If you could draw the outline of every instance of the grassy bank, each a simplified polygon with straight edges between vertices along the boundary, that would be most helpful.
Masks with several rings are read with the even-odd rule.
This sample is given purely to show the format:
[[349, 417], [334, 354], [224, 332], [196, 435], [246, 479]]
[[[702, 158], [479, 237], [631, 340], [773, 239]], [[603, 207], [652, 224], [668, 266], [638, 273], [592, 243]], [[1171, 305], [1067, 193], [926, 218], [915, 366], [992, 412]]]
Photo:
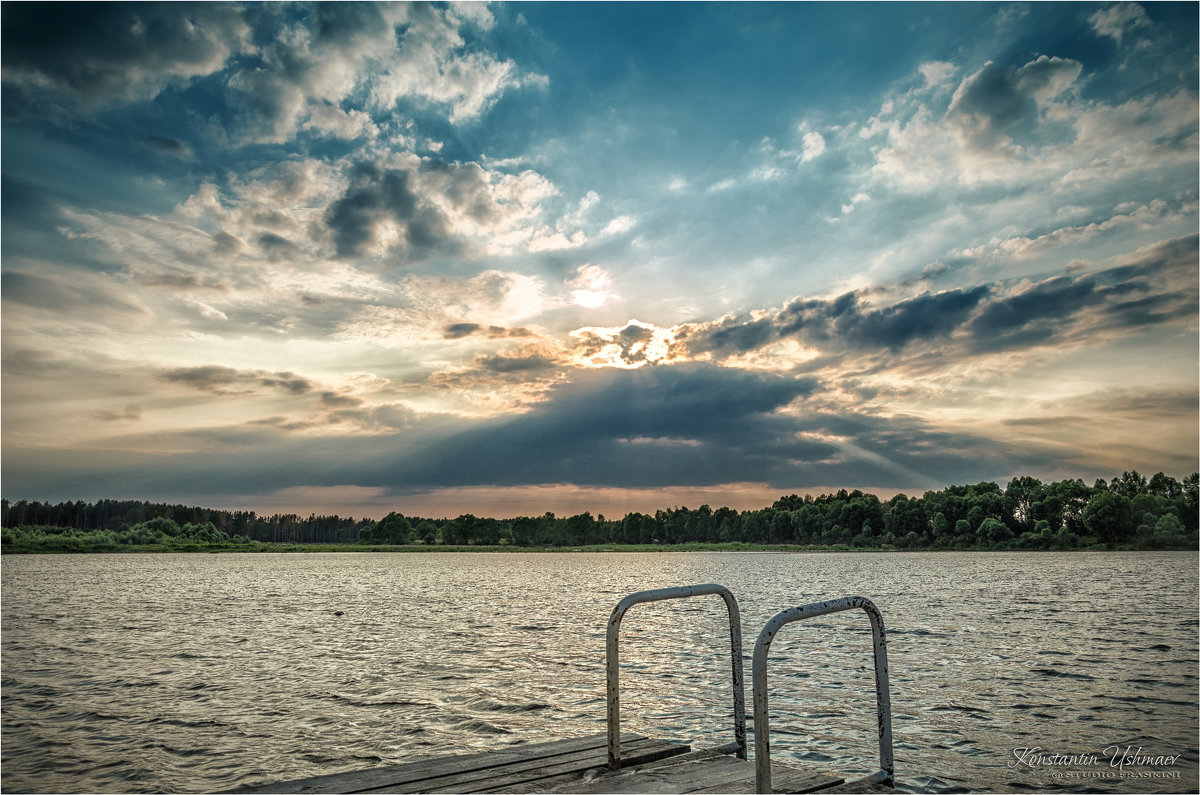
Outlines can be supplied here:
[[142, 544], [101, 544], [65, 543], [51, 544], [10, 543], [3, 546], [4, 554], [139, 553], [242, 553], [246, 554], [295, 553], [338, 553], [342, 552], [391, 553], [488, 552], [492, 553], [551, 552], [657, 552], [760, 551], [849, 551], [849, 547], [827, 547], [772, 544], [724, 543], [645, 544], [606, 544], [564, 547], [546, 546], [537, 547], [422, 544], [403, 545], [313, 544], [250, 542], [246, 543], [164, 543]]
[[[899, 550], [893, 547], [853, 547], [842, 545], [809, 545], [757, 544], [740, 542], [718, 543], [648, 544], [600, 544], [596, 545], [523, 547], [507, 545], [424, 545], [304, 544], [259, 542], [219, 543], [182, 543], [123, 544], [37, 544], [7, 543], [3, 545], [3, 554], [160, 553], [232, 553], [255, 554], [296, 553], [341, 553], [346, 552], [369, 553], [561, 553], [586, 552], [643, 553], [680, 552], [779, 552], [802, 553], [841, 552], [1007, 551], [1013, 550], [959, 547], [949, 549], [942, 547], [910, 548]], [[1133, 546], [1094, 544], [1086, 547], [1074, 547], [1073, 551], [1131, 550]], [[1019, 550], [1029, 552], [1062, 550]]]

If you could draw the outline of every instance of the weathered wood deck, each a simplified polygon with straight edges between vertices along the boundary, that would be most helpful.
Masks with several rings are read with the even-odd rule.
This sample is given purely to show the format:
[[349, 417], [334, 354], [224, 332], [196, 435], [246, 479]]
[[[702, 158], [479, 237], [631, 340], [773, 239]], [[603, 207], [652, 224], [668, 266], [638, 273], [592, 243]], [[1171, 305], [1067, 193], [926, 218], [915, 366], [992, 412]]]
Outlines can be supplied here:
[[[482, 753], [441, 757], [410, 763], [234, 790], [243, 793], [461, 793], [754, 793], [755, 764], [717, 751], [691, 751], [689, 746], [629, 734], [621, 742], [622, 769], [611, 772], [607, 767], [607, 735], [592, 736], [526, 745]], [[771, 774], [775, 792], [892, 792], [889, 788], [866, 785], [846, 788], [841, 778], [774, 765]]]

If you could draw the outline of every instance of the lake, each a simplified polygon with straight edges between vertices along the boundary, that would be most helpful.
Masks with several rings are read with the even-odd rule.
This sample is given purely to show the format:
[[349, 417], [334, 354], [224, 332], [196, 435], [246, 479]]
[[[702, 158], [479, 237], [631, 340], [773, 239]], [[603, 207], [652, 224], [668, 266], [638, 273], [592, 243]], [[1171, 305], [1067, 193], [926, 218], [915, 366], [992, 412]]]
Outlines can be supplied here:
[[[662, 553], [187, 554], [7, 555], [2, 558], [2, 787], [5, 792], [202, 792], [605, 731], [604, 639], [608, 616], [619, 598], [637, 590], [711, 582], [730, 587], [742, 612], [749, 710], [749, 657], [762, 624], [783, 608], [853, 594], [873, 599], [887, 622], [897, 780], [905, 790], [1190, 792], [1197, 791], [1198, 558], [1196, 553]], [[832, 772], [864, 775], [877, 767], [870, 633], [866, 615], [855, 610], [786, 626], [770, 648], [772, 757]], [[726, 612], [719, 596], [633, 606], [624, 620], [621, 646], [623, 731], [716, 745], [732, 740]]]

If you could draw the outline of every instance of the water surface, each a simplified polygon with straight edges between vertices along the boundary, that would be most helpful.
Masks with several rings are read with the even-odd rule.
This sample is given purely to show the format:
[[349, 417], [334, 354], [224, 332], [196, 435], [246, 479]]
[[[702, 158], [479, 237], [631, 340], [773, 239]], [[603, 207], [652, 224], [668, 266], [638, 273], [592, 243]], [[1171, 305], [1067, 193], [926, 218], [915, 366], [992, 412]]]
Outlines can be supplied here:
[[[722, 582], [740, 599], [747, 656], [764, 622], [782, 608], [855, 593], [876, 601], [888, 626], [897, 777], [908, 790], [1186, 792], [1197, 790], [1197, 555], [1192, 553], [646, 553], [486, 553], [374, 554], [293, 554], [4, 556], [2, 560], [3, 789], [8, 792], [202, 792], [604, 731], [604, 632], [613, 605], [631, 591], [703, 582]], [[786, 626], [771, 647], [772, 750], [778, 759], [831, 771], [862, 775], [877, 767], [869, 625], [859, 610]], [[621, 633], [623, 730], [717, 745], [733, 738], [725, 608], [718, 596], [634, 606]], [[1172, 764], [1111, 766], [1108, 748], [1179, 758]], [[1038, 764], [1032, 748], [1048, 754], [1097, 755], [1095, 764]]]

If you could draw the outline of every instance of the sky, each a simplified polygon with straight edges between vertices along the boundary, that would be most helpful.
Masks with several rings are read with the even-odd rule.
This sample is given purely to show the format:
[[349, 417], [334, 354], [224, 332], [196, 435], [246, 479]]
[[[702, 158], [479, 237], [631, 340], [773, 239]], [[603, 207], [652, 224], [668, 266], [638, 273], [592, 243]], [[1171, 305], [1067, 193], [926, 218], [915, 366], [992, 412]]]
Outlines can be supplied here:
[[6, 3], [2, 10], [2, 494], [9, 500], [139, 499], [274, 512], [433, 516], [610, 515], [680, 506], [764, 507], [780, 496], [858, 488], [884, 496], [1015, 477], [1107, 479], [1128, 470], [1182, 477], [1198, 469], [1198, 4], [1194, 3], [782, 3], [118, 4]]

